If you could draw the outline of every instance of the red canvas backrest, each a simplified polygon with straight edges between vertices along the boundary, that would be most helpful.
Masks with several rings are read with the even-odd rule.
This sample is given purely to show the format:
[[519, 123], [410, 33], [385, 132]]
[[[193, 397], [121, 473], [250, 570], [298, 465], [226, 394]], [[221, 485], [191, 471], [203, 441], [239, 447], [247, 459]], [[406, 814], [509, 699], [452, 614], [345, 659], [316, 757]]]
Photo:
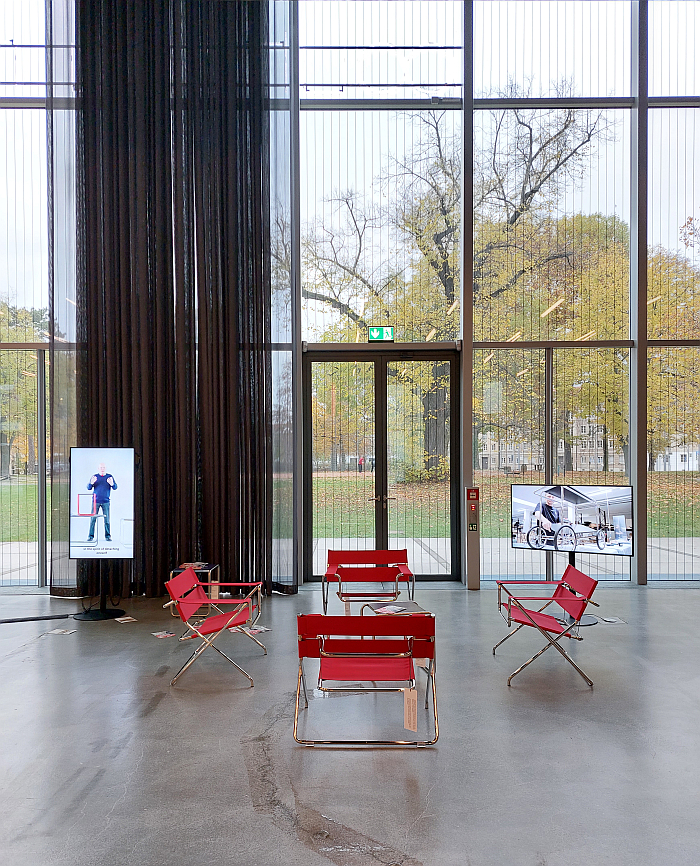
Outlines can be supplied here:
[[176, 608], [182, 620], [186, 622], [201, 606], [209, 601], [203, 588], [198, 579], [194, 569], [190, 567], [166, 582], [165, 586], [172, 600], [180, 599], [187, 594], [187, 600], [183, 602], [176, 602]]
[[338, 565], [335, 572], [342, 581], [366, 581], [375, 582], [394, 581], [401, 573], [400, 569], [395, 565], [364, 566], [358, 565]]
[[328, 566], [345, 565], [371, 565], [408, 564], [407, 549], [387, 550], [381, 550], [328, 550]]
[[368, 616], [331, 616], [320, 614], [298, 614], [298, 650], [300, 658], [309, 657], [317, 659], [320, 655], [320, 637], [327, 636], [352, 639], [352, 646], [349, 641], [344, 642], [346, 648], [358, 652], [365, 650], [369, 653], [377, 649], [374, 641], [361, 641], [356, 639], [362, 637], [403, 639], [412, 638], [412, 655], [416, 658], [434, 658], [435, 617], [431, 614], [424, 614]]
[[[576, 620], [580, 618], [586, 607], [588, 599], [592, 596], [598, 582], [572, 566], [568, 565], [562, 577], [562, 583], [556, 590], [553, 597], [560, 606]], [[564, 584], [568, 585], [569, 589]]]

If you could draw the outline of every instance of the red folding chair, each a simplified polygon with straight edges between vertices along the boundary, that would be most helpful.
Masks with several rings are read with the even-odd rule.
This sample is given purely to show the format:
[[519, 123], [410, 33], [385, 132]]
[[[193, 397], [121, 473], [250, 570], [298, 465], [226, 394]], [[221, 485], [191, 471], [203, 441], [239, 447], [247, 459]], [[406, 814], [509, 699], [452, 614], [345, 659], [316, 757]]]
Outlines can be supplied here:
[[[180, 617], [187, 627], [188, 631], [180, 637], [180, 641], [200, 638], [202, 642], [169, 683], [173, 686], [179, 678], [207, 648], [212, 648], [229, 662], [254, 684], [252, 677], [217, 646], [213, 643], [222, 632], [229, 630], [243, 633], [267, 653], [265, 646], [246, 630], [255, 624], [261, 613], [261, 582], [247, 583], [201, 583], [191, 567], [166, 582], [165, 586], [171, 599], [163, 608], [174, 605]], [[206, 594], [204, 586], [233, 587], [252, 587], [243, 599], [217, 599], [215, 604]], [[194, 615], [204, 604], [218, 612], [195, 624], [192, 621]], [[233, 605], [232, 609], [225, 611], [218, 605]]]
[[[327, 569], [322, 581], [323, 612], [327, 612], [329, 589], [329, 582], [338, 582], [338, 596], [342, 602], [361, 601], [397, 600], [400, 594], [399, 583], [405, 582], [409, 598], [413, 600], [415, 591], [415, 577], [408, 565], [407, 549], [381, 550], [329, 550]], [[366, 584], [393, 583], [393, 589], [387, 590], [366, 588], [361, 591], [351, 589], [350, 585], [360, 583]]]
[[[514, 677], [552, 646], [576, 669], [589, 686], [593, 685], [592, 681], [567, 653], [559, 643], [564, 637], [580, 641], [584, 640], [579, 634], [580, 621], [588, 604], [599, 606], [590, 600], [598, 582], [569, 564], [560, 581], [498, 581], [498, 608], [509, 628], [515, 623], [517, 627], [492, 648], [494, 656], [498, 647], [524, 627], [535, 627], [548, 642], [544, 647], [508, 677], [508, 686]], [[508, 586], [557, 587], [551, 596], [515, 596]], [[561, 608], [561, 613], [556, 616], [544, 612], [552, 603]], [[545, 602], [535, 610], [524, 605], [524, 601]], [[502, 590], [507, 594], [507, 600], [502, 599]]]
[[[338, 745], [427, 746], [436, 743], [439, 735], [435, 673], [435, 615], [426, 612], [403, 617], [381, 616], [328, 616], [320, 614], [298, 614], [298, 643], [299, 663], [293, 735], [296, 742], [305, 745]], [[404, 692], [417, 686], [413, 659], [425, 659], [427, 675], [425, 705], [427, 710], [429, 689], [432, 685], [434, 737], [426, 740], [316, 739], [301, 738], [298, 734], [301, 690], [303, 690], [306, 710], [309, 705], [303, 661], [308, 658], [319, 659], [318, 689], [325, 692]]]

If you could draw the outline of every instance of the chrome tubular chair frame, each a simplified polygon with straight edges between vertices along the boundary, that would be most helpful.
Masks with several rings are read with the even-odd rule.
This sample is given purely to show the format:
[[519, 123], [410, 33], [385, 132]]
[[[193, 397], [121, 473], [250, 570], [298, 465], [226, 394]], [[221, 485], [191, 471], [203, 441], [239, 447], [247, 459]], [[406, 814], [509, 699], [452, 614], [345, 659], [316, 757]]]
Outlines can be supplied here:
[[[593, 682], [559, 643], [564, 637], [580, 641], [584, 640], [579, 633], [580, 620], [588, 604], [598, 606], [590, 597], [598, 583], [569, 565], [560, 581], [498, 581], [498, 604], [499, 612], [510, 629], [514, 621], [519, 624], [492, 648], [494, 656], [497, 648], [526, 626], [535, 627], [547, 642], [545, 646], [512, 673], [507, 680], [510, 687], [513, 678], [553, 646], [592, 688]], [[529, 586], [554, 586], [556, 591], [550, 596], [515, 596], [508, 585]], [[543, 613], [551, 604], [558, 604], [572, 620], [567, 622]], [[536, 611], [525, 607], [523, 601], [545, 601]], [[507, 601], [503, 601], [502, 590], [507, 594]]]
[[[439, 736], [435, 667], [434, 617], [430, 614], [403, 617], [389, 625], [390, 617], [331, 617], [313, 614], [299, 616], [299, 661], [293, 733], [296, 743], [307, 746], [410, 746], [421, 747], [435, 745]], [[310, 739], [300, 737], [298, 731], [302, 691], [306, 710], [309, 705], [304, 664], [304, 658], [319, 658], [321, 666], [324, 659], [349, 662], [349, 672], [358, 673], [351, 668], [353, 660], [368, 664], [361, 676], [353, 676], [348, 682], [380, 682], [387, 679], [383, 666], [391, 660], [413, 662], [410, 666], [413, 676], [404, 680], [397, 677], [394, 682], [406, 682], [405, 686], [328, 686], [324, 683], [343, 681], [330, 677], [322, 678], [323, 670], [320, 666], [317, 686], [319, 690], [327, 693], [390, 692], [406, 692], [416, 687], [414, 658], [425, 658], [428, 666], [421, 666], [427, 676], [424, 706], [427, 711], [429, 704], [429, 694], [432, 689], [434, 737], [420, 741], [400, 739]], [[387, 643], [403, 641], [403, 647], [397, 651], [378, 651], [386, 648]], [[353, 651], [363, 644], [367, 645], [366, 651]], [[372, 671], [372, 663], [378, 666], [377, 671]], [[371, 638], [367, 642], [356, 638]], [[416, 625], [418, 618], [425, 622]], [[307, 623], [315, 626], [309, 630]]]
[[[254, 684], [251, 675], [213, 643], [221, 633], [228, 630], [241, 633], [249, 638], [267, 654], [266, 647], [246, 630], [255, 624], [260, 616], [262, 601], [261, 583], [200, 583], [193, 569], [188, 569], [165, 584], [172, 599], [165, 604], [164, 608], [174, 605], [188, 630], [178, 640], [183, 641], [199, 638], [202, 642], [185, 662], [169, 683], [172, 687], [185, 671], [210, 647], [225, 659], [249, 680], [252, 688]], [[252, 587], [243, 599], [217, 599], [216, 603], [209, 599], [204, 591], [204, 587], [212, 585], [234, 587]], [[205, 604], [217, 611], [216, 615], [210, 616], [194, 625], [191, 621], [200, 607]], [[224, 611], [220, 605], [234, 605], [232, 610]]]
[[[395, 600], [400, 596], [399, 583], [405, 581], [410, 600], [414, 600], [415, 588], [415, 577], [408, 566], [407, 549], [395, 550], [353, 550], [349, 551], [329, 550], [327, 569], [322, 579], [323, 613], [327, 613], [330, 582], [337, 582], [339, 587], [338, 596], [341, 601], [362, 601]], [[385, 591], [354, 593], [342, 590], [342, 580], [349, 582], [356, 580], [378, 582], [384, 581], [380, 569], [391, 571], [389, 578], [394, 584], [394, 591]], [[352, 566], [357, 567], [355, 576]], [[376, 569], [375, 575], [371, 572]]]

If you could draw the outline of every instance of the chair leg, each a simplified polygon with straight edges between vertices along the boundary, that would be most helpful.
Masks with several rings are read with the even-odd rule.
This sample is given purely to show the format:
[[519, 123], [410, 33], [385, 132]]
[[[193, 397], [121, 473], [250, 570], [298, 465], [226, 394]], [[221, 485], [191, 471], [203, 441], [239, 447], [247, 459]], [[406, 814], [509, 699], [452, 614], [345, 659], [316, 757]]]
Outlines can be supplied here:
[[301, 681], [303, 688], [305, 703], [305, 708], [308, 708], [308, 700], [307, 689], [305, 679], [305, 673], [303, 667], [303, 665], [300, 661], [300, 673]]
[[250, 682], [252, 687], [254, 686], [254, 682], [251, 676], [225, 653], [216, 646], [212, 644], [210, 646], [228, 661], [244, 675]]
[[[558, 642], [559, 638], [553, 640], [547, 635], [545, 635], [550, 642], [513, 673], [508, 677], [508, 684], [510, 687], [511, 680], [527, 666], [541, 655], [548, 649], [553, 647], [558, 650], [561, 655], [570, 663], [591, 688], [593, 686], [593, 682], [577, 664], [573, 660]], [[562, 638], [564, 635], [560, 635]]]
[[508, 687], [511, 683], [511, 681], [514, 677], [551, 647], [552, 643], [545, 645], [541, 650], [528, 660], [509, 676], [508, 681]]
[[432, 678], [432, 672], [433, 660], [429, 658], [428, 663], [426, 671], [427, 675], [426, 685], [425, 700], [425, 709], [428, 709], [428, 701], [429, 689], [431, 684]]
[[267, 650], [265, 646], [258, 640], [252, 635], [245, 631], [242, 627], [238, 627], [236, 630], [243, 634], [250, 639], [259, 646], [263, 650], [265, 655], [267, 655]]
[[492, 651], [495, 656], [496, 649], [516, 633], [523, 627], [523, 623], [522, 625], [517, 626], [514, 630], [510, 632], [500, 641], [493, 647]]
[[179, 678], [203, 652], [208, 646], [206, 643], [202, 643], [194, 652], [184, 664], [170, 682], [171, 687]]
[[298, 722], [300, 706], [300, 691], [303, 684], [306, 706], [308, 709], [308, 702], [306, 694], [306, 687], [304, 679], [304, 674], [302, 661], [300, 659], [295, 704], [295, 710], [293, 728], [293, 739], [300, 744], [313, 746], [313, 743], [306, 741], [300, 740], [298, 736]]
[[560, 653], [575, 669], [587, 683], [591, 687], [593, 686], [593, 682], [577, 664], [573, 660], [563, 648], [555, 641], [553, 641], [553, 645]]

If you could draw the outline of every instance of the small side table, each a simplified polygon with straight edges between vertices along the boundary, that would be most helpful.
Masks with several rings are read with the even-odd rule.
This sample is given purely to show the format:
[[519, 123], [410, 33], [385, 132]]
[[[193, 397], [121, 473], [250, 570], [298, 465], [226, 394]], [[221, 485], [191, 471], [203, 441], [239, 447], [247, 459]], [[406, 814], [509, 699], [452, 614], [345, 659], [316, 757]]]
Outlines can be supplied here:
[[[370, 608], [376, 615], [383, 615], [398, 616], [425, 613], [429, 612], [413, 601], [405, 600], [407, 601], [396, 600], [398, 601], [378, 602], [373, 602], [362, 605], [360, 612], [361, 616], [365, 608]], [[392, 606], [401, 607], [403, 610], [387, 613], [378, 613], [383, 608]]]
[[[191, 566], [184, 563], [170, 571], [170, 579], [184, 572], [187, 568], [192, 567], [201, 582], [206, 583], [216, 582], [219, 569], [219, 564], [205, 563], [199, 563]], [[219, 599], [219, 592], [220, 588], [217, 586], [210, 586], [206, 588], [208, 597], [213, 601]], [[176, 609], [172, 605], [171, 610], [171, 616], [178, 616]]]

